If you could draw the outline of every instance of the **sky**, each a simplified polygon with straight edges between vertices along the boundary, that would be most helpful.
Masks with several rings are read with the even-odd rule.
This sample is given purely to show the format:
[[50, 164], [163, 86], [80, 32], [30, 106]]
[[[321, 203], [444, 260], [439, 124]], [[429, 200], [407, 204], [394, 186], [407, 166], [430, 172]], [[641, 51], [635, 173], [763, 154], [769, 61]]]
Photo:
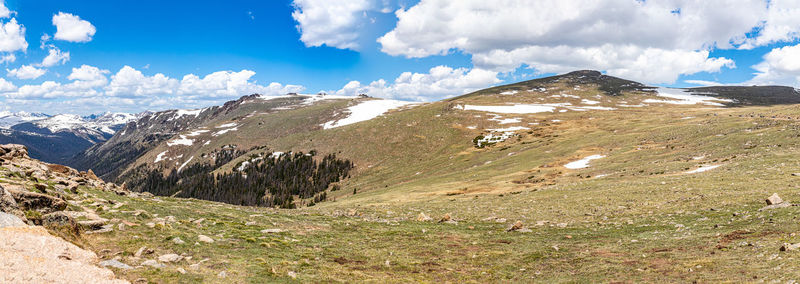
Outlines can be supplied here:
[[339, 0], [115, 1], [5, 0], [0, 7], [0, 66], [0, 111], [89, 114], [108, 112], [135, 112], [212, 106], [249, 94], [280, 95], [291, 92], [354, 95], [363, 93], [376, 97], [415, 101], [434, 101], [463, 94], [479, 89], [583, 69], [590, 69], [656, 86], [687, 87], [722, 84], [735, 85], [784, 85], [800, 87], [800, 1], [774, 0], [406, 0]]

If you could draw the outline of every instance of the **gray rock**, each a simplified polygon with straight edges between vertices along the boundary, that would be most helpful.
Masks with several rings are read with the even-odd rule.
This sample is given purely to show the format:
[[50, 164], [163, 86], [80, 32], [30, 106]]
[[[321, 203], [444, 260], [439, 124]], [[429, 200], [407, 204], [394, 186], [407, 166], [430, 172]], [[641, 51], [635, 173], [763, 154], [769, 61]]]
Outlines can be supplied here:
[[184, 244], [185, 242], [181, 239], [178, 237], [176, 237], [172, 239], [172, 242], [176, 244]]
[[773, 193], [773, 195], [772, 195], [766, 199], [767, 206], [768, 205], [773, 205], [781, 203], [783, 203], [783, 200], [779, 197], [777, 193]]
[[15, 227], [26, 226], [26, 224], [18, 217], [17, 216], [6, 213], [0, 212], [0, 228], [7, 227]]
[[183, 259], [183, 257], [179, 255], [175, 254], [165, 254], [167, 255], [163, 255], [159, 256], [158, 261], [166, 263], [177, 262]]
[[133, 267], [114, 259], [110, 260], [107, 260], [99, 262], [99, 265], [103, 267], [111, 267], [124, 270], [128, 270], [133, 268]]
[[203, 235], [198, 235], [198, 241], [208, 243], [213, 243], [214, 241], [213, 239], [207, 236]]
[[260, 233], [280, 233], [285, 231], [281, 229], [265, 229], [260, 231], [262, 232]]
[[163, 264], [162, 264], [155, 260], [147, 260], [141, 263], [142, 266], [149, 266], [155, 268], [163, 268], [167, 266]]
[[47, 228], [62, 231], [73, 232], [71, 233], [77, 234], [80, 232], [80, 228], [78, 224], [73, 217], [66, 213], [62, 211], [58, 211], [43, 216], [42, 221], [42, 225]]

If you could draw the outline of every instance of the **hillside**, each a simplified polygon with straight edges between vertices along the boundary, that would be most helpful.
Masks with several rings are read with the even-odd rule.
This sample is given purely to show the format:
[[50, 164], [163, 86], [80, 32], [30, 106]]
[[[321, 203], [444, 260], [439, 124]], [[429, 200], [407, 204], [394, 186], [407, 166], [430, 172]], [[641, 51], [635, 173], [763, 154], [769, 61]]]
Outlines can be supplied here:
[[[86, 248], [97, 252], [101, 259], [119, 261], [130, 268], [112, 268], [120, 277], [133, 280], [231, 282], [293, 281], [311, 282], [392, 280], [397, 282], [432, 281], [527, 282], [597, 281], [650, 282], [786, 281], [797, 278], [797, 264], [786, 260], [797, 256], [796, 187], [800, 164], [796, 162], [799, 111], [784, 98], [771, 99], [769, 104], [751, 104], [731, 95], [648, 87], [592, 72], [579, 72], [498, 87], [439, 102], [408, 105], [370, 98], [347, 98], [294, 95], [271, 98], [251, 96], [174, 120], [179, 111], [161, 112], [132, 123], [109, 140], [141, 144], [140, 153], [118, 168], [119, 182], [134, 185], [144, 172], [164, 177], [173, 172], [187, 174], [173, 182], [178, 185], [206, 163], [214, 175], [251, 176], [254, 165], [268, 175], [274, 169], [262, 162], [289, 153], [316, 153], [315, 161], [329, 154], [353, 162], [354, 170], [343, 180], [330, 184], [323, 201], [295, 196], [296, 209], [240, 206], [200, 200], [219, 198], [208, 195], [186, 198], [142, 194], [125, 196], [87, 187], [100, 217], [125, 224], [109, 232], [81, 236]], [[362, 112], [363, 104], [382, 106], [380, 114]], [[177, 261], [161, 256], [175, 254]], [[112, 146], [107, 142], [92, 149]], [[95, 153], [115, 153], [106, 149]]]

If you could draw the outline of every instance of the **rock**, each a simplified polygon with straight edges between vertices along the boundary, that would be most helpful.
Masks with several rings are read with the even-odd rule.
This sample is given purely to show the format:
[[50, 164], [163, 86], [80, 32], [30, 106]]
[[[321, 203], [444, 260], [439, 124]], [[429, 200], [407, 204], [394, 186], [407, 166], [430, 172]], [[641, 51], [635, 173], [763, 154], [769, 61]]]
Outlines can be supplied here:
[[25, 217], [24, 213], [19, 207], [16, 201], [9, 191], [5, 190], [1, 185], [0, 187], [0, 212], [8, 213], [16, 216], [20, 218], [23, 222], [27, 221]]
[[143, 255], [148, 255], [154, 253], [154, 250], [148, 248], [143, 246], [135, 253], [134, 252], [134, 257], [140, 258]]
[[35, 210], [44, 213], [50, 213], [64, 210], [67, 206], [67, 202], [59, 198], [44, 194], [25, 191], [9, 190], [6, 190], [11, 193], [21, 210]]
[[83, 220], [85, 221], [80, 221], [77, 223], [81, 226], [80, 227], [86, 230], [91, 230], [91, 231], [103, 229], [107, 222], [106, 220]]
[[34, 183], [34, 188], [39, 191], [43, 193], [45, 193], [47, 189], [47, 185], [39, 183], [35, 184]]
[[26, 224], [18, 217], [14, 215], [6, 213], [0, 212], [0, 228], [9, 227], [19, 227], [26, 226]]
[[284, 230], [275, 228], [276, 229], [267, 229], [261, 230], [261, 233], [279, 233], [284, 232]]
[[494, 222], [499, 223], [504, 223], [508, 220], [505, 218], [498, 218], [494, 220], [496, 221]]
[[793, 206], [793, 205], [787, 202], [783, 202], [777, 204], [765, 206], [758, 210], [759, 211], [771, 210], [773, 209], [784, 208]]
[[523, 223], [520, 221], [516, 221], [511, 227], [506, 230], [509, 231], [516, 231], [522, 229], [523, 229]]
[[87, 234], [96, 234], [112, 232], [113, 230], [113, 225], [109, 225], [111, 224], [100, 227], [102, 228], [93, 231], [89, 231], [85, 233]]
[[200, 225], [204, 220], [205, 222], [205, 218], [201, 218], [193, 221], [191, 222], [197, 225]]
[[288, 270], [287, 275], [293, 279], [296, 279], [297, 277], [297, 273], [293, 271], [289, 271]]
[[155, 268], [163, 268], [167, 266], [163, 264], [162, 264], [155, 260], [147, 260], [141, 263], [142, 266], [149, 266]]
[[133, 268], [133, 267], [114, 259], [110, 260], [107, 260], [99, 262], [98, 264], [103, 267], [111, 267], [124, 270], [128, 270]]
[[227, 275], [226, 271], [221, 271], [217, 276], [221, 278], [226, 278], [227, 276]]
[[245, 223], [245, 226], [255, 226], [258, 224], [254, 221], [250, 221], [250, 222]]
[[149, 223], [145, 223], [145, 227], [146, 226], [150, 228], [154, 228], [156, 224], [152, 222], [147, 222]]
[[439, 223], [451, 221], [452, 218], [451, 217], [449, 213], [446, 213], [439, 221]]
[[63, 211], [59, 211], [44, 215], [42, 219], [42, 225], [46, 228], [53, 230], [65, 232], [70, 232], [76, 235], [80, 234], [80, 228], [79, 224], [75, 221], [73, 217]]
[[417, 221], [421, 222], [425, 222], [430, 221], [433, 219], [427, 215], [423, 212], [420, 212], [417, 218]]
[[164, 219], [165, 222], [168, 223], [173, 223], [177, 222], [176, 218], [173, 216], [166, 216]]
[[158, 257], [158, 261], [165, 263], [177, 262], [183, 259], [183, 257], [179, 255], [175, 254], [167, 254]]
[[768, 205], [773, 205], [778, 204], [783, 202], [783, 201], [779, 196], [777, 193], [773, 193], [773, 195], [772, 195], [766, 199], [767, 206]]
[[177, 271], [182, 274], [186, 274], [187, 272], [185, 269], [181, 268], [177, 268]]
[[782, 247], [781, 246], [780, 251], [791, 251], [796, 250], [800, 248], [800, 243], [790, 244], [788, 243], [784, 243]]
[[208, 243], [213, 243], [214, 241], [213, 239], [207, 236], [203, 235], [198, 235], [198, 241]]
[[2, 157], [10, 159], [17, 158], [23, 158], [28, 157], [28, 153], [27, 149], [24, 145], [14, 144], [6, 144], [4, 145], [0, 145], [0, 149], [3, 149]]
[[185, 242], [181, 239], [178, 237], [176, 237], [172, 239], [172, 242], [176, 244], [185, 244]]

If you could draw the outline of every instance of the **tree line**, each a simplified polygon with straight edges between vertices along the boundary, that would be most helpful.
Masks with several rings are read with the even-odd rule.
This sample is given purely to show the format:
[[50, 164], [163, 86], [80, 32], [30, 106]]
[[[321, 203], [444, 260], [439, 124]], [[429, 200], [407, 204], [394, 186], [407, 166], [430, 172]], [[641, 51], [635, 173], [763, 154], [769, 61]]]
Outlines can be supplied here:
[[323, 201], [327, 198], [327, 190], [331, 185], [349, 177], [349, 173], [355, 167], [351, 161], [337, 158], [334, 153], [315, 160], [316, 152], [280, 154], [269, 153], [268, 155], [252, 156], [247, 161], [244, 167], [241, 161], [231, 172], [213, 173], [217, 169], [247, 152], [228, 148], [210, 153], [214, 159], [213, 164], [208, 162], [191, 164], [180, 171], [172, 169], [168, 175], [163, 176], [163, 168], [149, 169], [142, 165], [125, 175], [126, 185], [133, 190], [141, 192], [149, 192], [155, 195], [193, 198], [223, 202], [236, 205], [296, 208], [295, 196], [301, 199], [313, 198], [311, 204]]

